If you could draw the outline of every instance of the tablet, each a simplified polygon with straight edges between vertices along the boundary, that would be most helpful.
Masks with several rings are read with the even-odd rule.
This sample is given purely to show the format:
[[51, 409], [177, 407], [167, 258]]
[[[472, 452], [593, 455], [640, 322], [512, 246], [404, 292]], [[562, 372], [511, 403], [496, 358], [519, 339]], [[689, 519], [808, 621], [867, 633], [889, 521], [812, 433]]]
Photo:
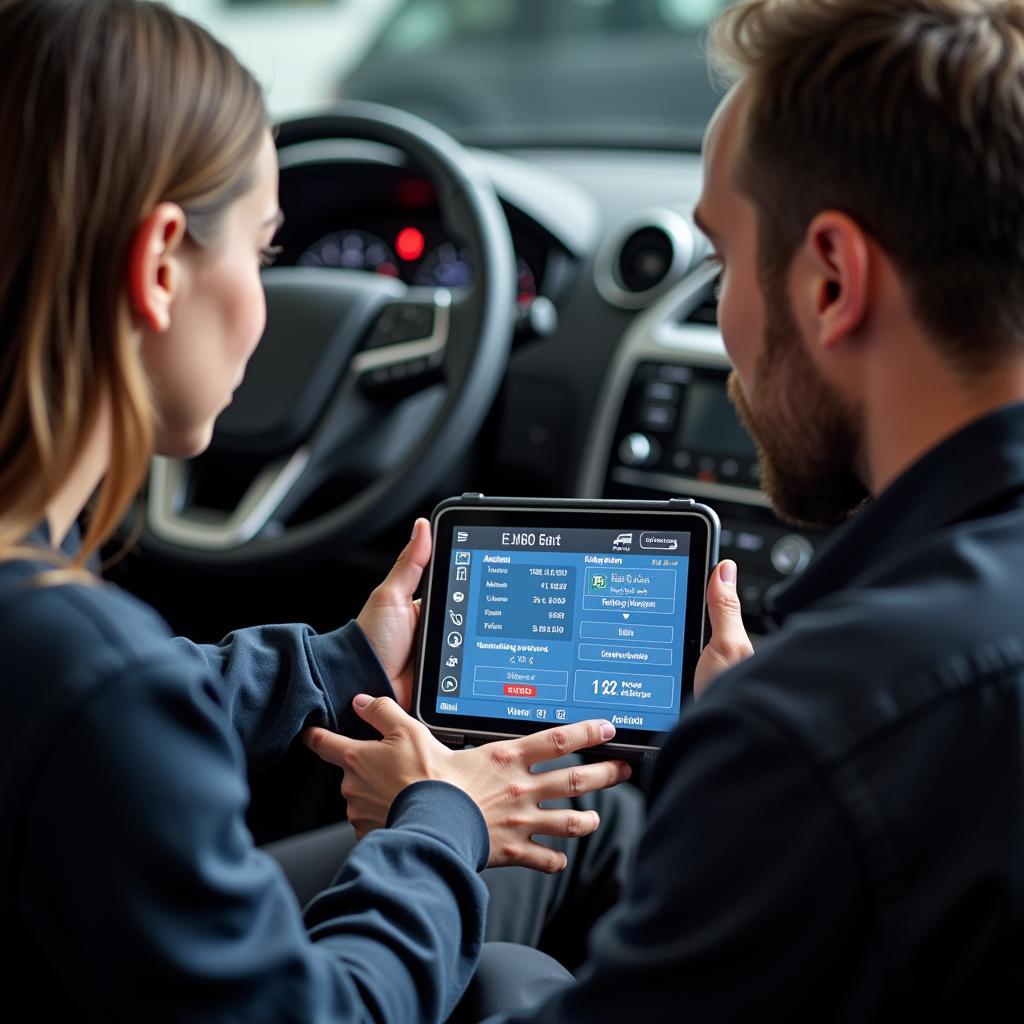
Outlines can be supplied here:
[[677, 721], [705, 640], [705, 586], [717, 558], [719, 523], [713, 510], [692, 500], [638, 501], [487, 499], [477, 494], [442, 502], [432, 514], [433, 548], [421, 617], [414, 704], [415, 715], [446, 743], [458, 745], [523, 735], [563, 723], [604, 717], [617, 726], [614, 747], [620, 756], [653, 756]]

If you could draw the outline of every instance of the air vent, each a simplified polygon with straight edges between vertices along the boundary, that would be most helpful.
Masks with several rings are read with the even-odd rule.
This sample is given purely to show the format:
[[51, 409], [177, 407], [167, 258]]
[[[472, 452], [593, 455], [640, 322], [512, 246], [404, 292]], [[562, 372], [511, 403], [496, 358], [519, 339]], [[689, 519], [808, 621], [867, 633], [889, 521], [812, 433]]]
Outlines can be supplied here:
[[600, 293], [610, 303], [628, 309], [637, 309], [648, 305], [691, 269], [695, 248], [694, 233], [687, 219], [675, 210], [664, 208], [654, 208], [635, 214], [612, 231], [599, 250], [595, 263], [595, 282]]
[[627, 290], [634, 293], [641, 293], [656, 287], [664, 280], [669, 271], [675, 255], [673, 241], [666, 231], [657, 227], [645, 227], [636, 231], [627, 239], [620, 252], [615, 269], [618, 282]]

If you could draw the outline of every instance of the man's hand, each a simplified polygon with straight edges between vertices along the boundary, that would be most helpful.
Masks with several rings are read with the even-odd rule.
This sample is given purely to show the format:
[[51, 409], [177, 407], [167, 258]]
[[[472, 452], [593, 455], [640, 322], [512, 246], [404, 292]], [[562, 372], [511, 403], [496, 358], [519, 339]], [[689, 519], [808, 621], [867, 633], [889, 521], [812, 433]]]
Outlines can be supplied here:
[[720, 673], [750, 657], [754, 652], [742, 622], [741, 609], [736, 587], [737, 571], [736, 564], [729, 560], [723, 560], [718, 564], [709, 581], [707, 593], [708, 610], [712, 632], [711, 640], [701, 654], [696, 669], [694, 683], [694, 695], [699, 698], [710, 684]]
[[630, 767], [622, 762], [605, 762], [532, 773], [531, 766], [609, 740], [616, 732], [610, 722], [594, 721], [575, 723], [512, 740], [490, 743], [475, 749], [453, 752], [436, 740], [422, 724], [408, 716], [392, 700], [358, 695], [352, 703], [359, 715], [382, 734], [381, 741], [357, 741], [314, 726], [303, 734], [304, 741], [321, 758], [345, 769], [341, 791], [348, 804], [348, 816], [359, 837], [384, 825], [393, 800], [406, 786], [421, 780], [442, 780], [463, 789], [479, 806], [490, 834], [490, 866], [521, 865], [552, 873], [565, 868], [566, 856], [531, 840], [534, 835], [584, 836], [596, 830], [600, 823], [595, 811], [541, 809], [538, 803], [610, 787], [630, 777]]
[[412, 599], [431, 556], [432, 541], [429, 523], [424, 519], [416, 519], [411, 539], [403, 550], [386, 578], [371, 594], [356, 620], [374, 649], [390, 681], [399, 705], [407, 711], [411, 708], [414, 656], [413, 648], [420, 612], [420, 602]]

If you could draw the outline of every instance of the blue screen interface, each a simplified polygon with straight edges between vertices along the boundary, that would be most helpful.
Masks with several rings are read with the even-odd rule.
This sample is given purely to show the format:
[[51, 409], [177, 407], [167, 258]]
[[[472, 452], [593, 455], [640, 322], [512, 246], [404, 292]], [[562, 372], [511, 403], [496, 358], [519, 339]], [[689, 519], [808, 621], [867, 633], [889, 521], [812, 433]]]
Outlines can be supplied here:
[[437, 712], [505, 720], [524, 719], [552, 724], [605, 717], [621, 728], [668, 732], [679, 720], [690, 535], [680, 532], [484, 527], [453, 526], [437, 703]]

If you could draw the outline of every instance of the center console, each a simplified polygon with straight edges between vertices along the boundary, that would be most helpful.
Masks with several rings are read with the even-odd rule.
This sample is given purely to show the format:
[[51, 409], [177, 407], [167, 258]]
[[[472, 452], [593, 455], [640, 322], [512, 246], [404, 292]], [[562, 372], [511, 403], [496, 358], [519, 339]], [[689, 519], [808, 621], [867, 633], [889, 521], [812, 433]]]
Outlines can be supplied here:
[[722, 520], [721, 556], [735, 560], [739, 567], [739, 590], [746, 626], [754, 633], [764, 632], [762, 600], [768, 588], [804, 570], [824, 534], [791, 528], [777, 520], [761, 487], [757, 448], [740, 422], [726, 391], [730, 364], [716, 326], [716, 269], [706, 268], [694, 273], [638, 318], [624, 338], [608, 376], [586, 457], [580, 489], [584, 496], [631, 499], [676, 496], [694, 497], [714, 507]]

